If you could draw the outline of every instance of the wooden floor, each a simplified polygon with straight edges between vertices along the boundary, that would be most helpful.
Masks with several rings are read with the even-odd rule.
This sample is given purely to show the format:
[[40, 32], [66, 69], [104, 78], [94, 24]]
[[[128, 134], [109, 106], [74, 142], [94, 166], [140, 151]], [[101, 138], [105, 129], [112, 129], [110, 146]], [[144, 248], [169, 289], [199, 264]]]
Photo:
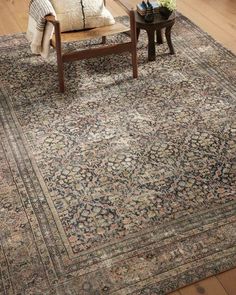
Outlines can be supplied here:
[[[236, 54], [236, 0], [177, 0], [178, 10], [207, 32], [226, 47]], [[26, 31], [27, 25], [27, 18], [28, 4], [29, 0], [0, 0], [0, 35], [9, 34]], [[113, 0], [107, 0], [108, 6], [112, 13], [116, 16], [122, 15], [123, 11], [117, 5]], [[128, 0], [135, 5], [142, 0]]]
[[[177, 0], [178, 8], [179, 11], [190, 19], [205, 31], [215, 38], [219, 42], [236, 54], [236, 0]], [[172, 295], [236, 295], [236, 268], [213, 277], [208, 278], [202, 281], [181, 289], [171, 294]], [[27, 27], [27, 18], [28, 4], [29, 0], [0, 0], [0, 35], [11, 34], [19, 32], [25, 32]], [[116, 16], [123, 15], [123, 11], [115, 4], [113, 0], [107, 0], [108, 6], [113, 15]], [[134, 5], [141, 1], [130, 0]]]
[[236, 267], [235, 269], [219, 274], [219, 275], [208, 278], [202, 281], [189, 286], [183, 288], [177, 291], [170, 294], [168, 295], [236, 295]]

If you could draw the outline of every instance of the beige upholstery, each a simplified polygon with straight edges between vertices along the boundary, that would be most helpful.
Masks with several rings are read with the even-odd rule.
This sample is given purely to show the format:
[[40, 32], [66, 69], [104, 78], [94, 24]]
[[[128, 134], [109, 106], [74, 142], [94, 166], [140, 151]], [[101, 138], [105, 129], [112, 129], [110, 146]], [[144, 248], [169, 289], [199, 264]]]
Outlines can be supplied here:
[[53, 6], [60, 24], [61, 28], [61, 32], [86, 29], [110, 25], [114, 24], [115, 22], [114, 18], [104, 5], [103, 0], [50, 0]]

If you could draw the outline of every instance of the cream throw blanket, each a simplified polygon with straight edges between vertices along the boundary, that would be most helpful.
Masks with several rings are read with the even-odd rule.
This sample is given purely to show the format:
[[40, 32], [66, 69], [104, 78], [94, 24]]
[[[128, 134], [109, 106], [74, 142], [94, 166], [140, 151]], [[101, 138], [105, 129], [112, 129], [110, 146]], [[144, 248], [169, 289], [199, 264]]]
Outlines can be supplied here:
[[42, 57], [47, 58], [49, 54], [50, 44], [50, 40], [53, 34], [54, 30], [54, 26], [50, 23], [45, 21], [44, 17], [48, 15], [52, 15], [56, 17], [55, 11], [52, 5], [49, 0], [31, 0], [29, 6], [29, 14], [28, 27], [26, 36], [29, 41], [32, 52], [36, 54], [41, 54]]
[[81, 30], [81, 29], [98, 27], [115, 24], [114, 18], [104, 5], [103, 0], [39, 0], [31, 0], [29, 6], [29, 16], [27, 33], [27, 37], [31, 44], [31, 51], [36, 54], [41, 54], [42, 57], [47, 58], [49, 54], [50, 44], [50, 40], [52, 37], [54, 30], [54, 26], [50, 23], [45, 21], [45, 16], [50, 15], [56, 16], [56, 11], [61, 27], [61, 31]]

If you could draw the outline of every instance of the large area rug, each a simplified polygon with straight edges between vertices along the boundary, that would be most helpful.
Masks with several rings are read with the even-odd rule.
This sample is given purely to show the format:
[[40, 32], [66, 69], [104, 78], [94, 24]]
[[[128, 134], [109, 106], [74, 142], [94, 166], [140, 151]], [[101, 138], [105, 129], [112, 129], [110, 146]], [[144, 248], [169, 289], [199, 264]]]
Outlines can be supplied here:
[[155, 62], [147, 62], [147, 37], [143, 32], [138, 45], [139, 63], [139, 79], [132, 79], [130, 58], [123, 56], [106, 57], [66, 65], [67, 92], [63, 95], [58, 93], [54, 53], [48, 62], [31, 54], [24, 34], [0, 37], [0, 71], [1, 75], [0, 114], [0, 259], [1, 265], [0, 294], [63, 294], [94, 295], [103, 294], [126, 295], [161, 295], [203, 278], [236, 266], [236, 106], [236, 57], [230, 53], [182, 16], [178, 16], [173, 32], [173, 39], [176, 55], [170, 56], [166, 45], [158, 46], [158, 56]]

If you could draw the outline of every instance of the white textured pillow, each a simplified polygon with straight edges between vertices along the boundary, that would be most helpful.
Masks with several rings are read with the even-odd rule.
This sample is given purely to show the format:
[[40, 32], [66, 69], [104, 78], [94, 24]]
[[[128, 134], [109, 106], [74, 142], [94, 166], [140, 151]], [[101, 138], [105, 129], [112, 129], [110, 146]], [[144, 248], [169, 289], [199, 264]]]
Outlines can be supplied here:
[[103, 0], [50, 0], [56, 12], [57, 18], [60, 22], [61, 26], [61, 30], [62, 32], [92, 28], [115, 24], [114, 18], [104, 5]]

